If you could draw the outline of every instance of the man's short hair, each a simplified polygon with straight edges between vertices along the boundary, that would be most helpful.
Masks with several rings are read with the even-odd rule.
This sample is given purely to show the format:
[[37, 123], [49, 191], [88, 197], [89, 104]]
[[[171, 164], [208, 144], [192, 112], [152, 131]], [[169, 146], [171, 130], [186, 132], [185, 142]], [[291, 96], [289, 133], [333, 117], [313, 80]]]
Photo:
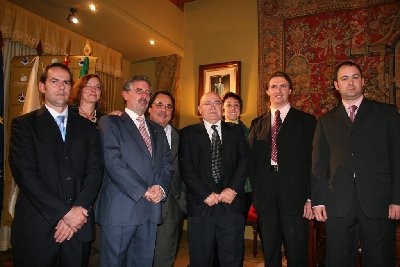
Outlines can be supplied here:
[[159, 94], [160, 96], [160, 94], [168, 96], [171, 100], [173, 108], [172, 110], [173, 114], [175, 110], [175, 100], [173, 96], [170, 92], [166, 91], [162, 90], [164, 91], [159, 91], [155, 92], [151, 99], [150, 98], [149, 104], [149, 108], [154, 102], [154, 101]]
[[339, 69], [343, 66], [352, 66], [356, 67], [359, 71], [361, 75], [362, 78], [363, 76], [363, 74], [361, 68], [357, 63], [350, 61], [346, 61], [344, 62], [343, 62], [336, 67], [334, 75], [334, 81], [338, 81], [338, 73]]
[[270, 77], [268, 81], [268, 89], [269, 87], [269, 86], [271, 79], [277, 77], [281, 77], [287, 80], [289, 85], [289, 89], [292, 89], [292, 82], [288, 74], [284, 72], [280, 71], [276, 71], [278, 72], [273, 73]]
[[128, 91], [132, 90], [130, 88], [131, 84], [132, 84], [136, 81], [143, 81], [147, 83], [150, 88], [151, 88], [151, 84], [150, 80], [147, 76], [143, 75], [135, 75], [131, 77], [124, 83], [123, 90], [124, 91]]
[[40, 83], [45, 84], [46, 81], [48, 77], [48, 71], [52, 68], [58, 67], [63, 69], [67, 71], [69, 71], [68, 72], [70, 76], [71, 85], [71, 87], [73, 83], [73, 79], [72, 74], [70, 70], [66, 65], [62, 63], [56, 62], [57, 63], [52, 63], [46, 66], [45, 70], [44, 71], [41, 75], [40, 78]]

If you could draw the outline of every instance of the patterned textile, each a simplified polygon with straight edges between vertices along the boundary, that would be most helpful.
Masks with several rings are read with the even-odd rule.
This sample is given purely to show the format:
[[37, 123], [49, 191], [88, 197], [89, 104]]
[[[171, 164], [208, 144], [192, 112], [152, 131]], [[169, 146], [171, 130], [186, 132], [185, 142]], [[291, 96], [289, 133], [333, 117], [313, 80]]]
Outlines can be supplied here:
[[394, 72], [393, 68], [394, 56], [390, 48], [400, 39], [400, 0], [316, 0], [312, 1], [286, 0], [279, 1], [263, 0], [258, 0], [259, 28], [259, 88], [258, 113], [262, 114], [268, 110], [269, 103], [265, 90], [270, 75], [276, 71], [286, 71], [294, 82], [290, 102], [293, 107], [318, 116], [327, 112], [339, 102], [339, 96], [333, 84], [333, 78], [335, 67], [342, 62], [348, 60], [354, 61], [361, 66], [366, 82], [364, 89], [366, 97], [382, 102], [393, 103], [393, 86], [391, 82]]
[[66, 132], [65, 123], [64, 125], [65, 116], [61, 115], [60, 115], [56, 117], [56, 121], [60, 131], [63, 141], [65, 142], [65, 138]]
[[222, 156], [222, 146], [220, 138], [217, 129], [217, 125], [212, 125], [211, 127], [213, 130], [211, 146], [212, 153], [211, 158], [211, 167], [212, 177], [217, 184], [219, 183], [221, 176]]
[[150, 154], [151, 156], [152, 154], [152, 149], [150, 137], [145, 127], [145, 122], [143, 118], [141, 117], [139, 117], [136, 119], [139, 123], [139, 131], [142, 136], [143, 139], [147, 147]]
[[272, 146], [271, 157], [274, 162], [278, 163], [277, 152], [277, 139], [280, 129], [282, 125], [282, 121], [280, 115], [280, 111], [278, 110], [276, 110], [275, 114], [275, 118], [273, 126], [272, 135]]

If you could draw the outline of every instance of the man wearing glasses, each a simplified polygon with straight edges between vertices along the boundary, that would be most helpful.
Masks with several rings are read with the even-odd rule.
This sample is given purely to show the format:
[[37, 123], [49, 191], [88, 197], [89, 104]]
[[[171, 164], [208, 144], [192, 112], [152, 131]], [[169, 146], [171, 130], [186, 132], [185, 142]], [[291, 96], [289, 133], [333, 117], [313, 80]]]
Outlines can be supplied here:
[[[242, 266], [243, 252], [244, 218], [243, 214], [245, 205], [244, 196], [244, 183], [247, 176], [247, 162], [248, 146], [241, 127], [230, 123], [226, 123], [221, 120], [222, 114], [222, 100], [215, 92], [208, 92], [202, 96], [198, 110], [204, 120], [200, 123], [186, 127], [180, 131], [179, 158], [180, 174], [187, 187], [187, 202], [190, 267], [212, 266], [214, 256], [219, 258], [220, 266]], [[218, 255], [214, 255], [214, 248], [218, 242]]]
[[121, 266], [136, 266], [151, 267], [153, 261], [157, 224], [162, 224], [161, 203], [169, 189], [172, 173], [172, 168], [169, 145], [162, 126], [145, 118], [144, 114], [152, 94], [150, 80], [145, 76], [132, 76], [124, 85], [122, 95], [127, 105], [121, 116], [111, 115], [101, 117], [99, 124], [100, 132], [105, 162], [105, 170], [97, 207], [97, 221], [100, 226], [100, 266], [104, 267]]
[[94, 213], [92, 207], [100, 186], [103, 169], [99, 135], [95, 125], [72, 111], [67, 105], [68, 99], [71, 92], [72, 76], [68, 67], [60, 63], [54, 63], [46, 67], [45, 72], [40, 76], [39, 91], [44, 94], [45, 105], [37, 110], [15, 118], [12, 123], [11, 132], [9, 161], [13, 176], [20, 190], [15, 209], [15, 216], [12, 227], [11, 241], [13, 249], [14, 266], [71, 266], [88, 266], [90, 243], [94, 238]]
[[174, 98], [168, 91], [157, 91], [150, 101], [148, 112], [151, 120], [159, 124], [164, 128], [171, 150], [171, 154], [173, 165], [174, 173], [166, 201], [162, 205], [163, 223], [157, 226], [157, 233], [155, 253], [153, 267], [170, 267], [174, 266], [175, 258], [179, 248], [183, 222], [186, 211], [186, 188], [179, 175], [178, 156], [179, 134], [178, 130], [170, 124], [172, 118], [174, 113], [175, 102]]

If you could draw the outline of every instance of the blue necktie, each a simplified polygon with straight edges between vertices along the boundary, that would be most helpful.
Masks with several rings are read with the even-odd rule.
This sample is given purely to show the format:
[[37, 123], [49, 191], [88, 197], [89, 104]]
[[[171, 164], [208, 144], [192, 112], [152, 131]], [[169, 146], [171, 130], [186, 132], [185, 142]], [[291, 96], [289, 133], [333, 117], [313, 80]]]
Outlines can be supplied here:
[[60, 115], [56, 117], [56, 121], [60, 131], [63, 141], [65, 142], [65, 138], [66, 132], [65, 123], [64, 125], [65, 116], [61, 115]]

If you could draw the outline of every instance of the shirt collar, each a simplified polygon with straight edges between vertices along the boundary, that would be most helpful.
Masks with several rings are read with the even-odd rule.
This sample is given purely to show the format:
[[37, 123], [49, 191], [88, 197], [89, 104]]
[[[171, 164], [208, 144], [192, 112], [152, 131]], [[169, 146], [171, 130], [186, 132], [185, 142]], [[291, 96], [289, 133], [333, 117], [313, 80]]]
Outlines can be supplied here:
[[[360, 107], [362, 101], [364, 97], [362, 94], [361, 97], [354, 102], [350, 103], [344, 99], [342, 97], [342, 103], [344, 106], [346, 110], [347, 111], [348, 111], [350, 106], [354, 105], [358, 107], [356, 108]], [[358, 111], [357, 109], [356, 112]]]
[[137, 118], [141, 117], [141, 118], [145, 119], [145, 118], [144, 114], [140, 116], [136, 113], [128, 108], [125, 108], [125, 111], [131, 119], [135, 122], [136, 122]]
[[64, 111], [60, 113], [55, 110], [47, 105], [46, 103], [45, 106], [52, 116], [53, 118], [57, 118], [56, 117], [61, 115], [65, 116], [66, 119], [68, 116], [68, 107], [67, 107], [63, 110]]

